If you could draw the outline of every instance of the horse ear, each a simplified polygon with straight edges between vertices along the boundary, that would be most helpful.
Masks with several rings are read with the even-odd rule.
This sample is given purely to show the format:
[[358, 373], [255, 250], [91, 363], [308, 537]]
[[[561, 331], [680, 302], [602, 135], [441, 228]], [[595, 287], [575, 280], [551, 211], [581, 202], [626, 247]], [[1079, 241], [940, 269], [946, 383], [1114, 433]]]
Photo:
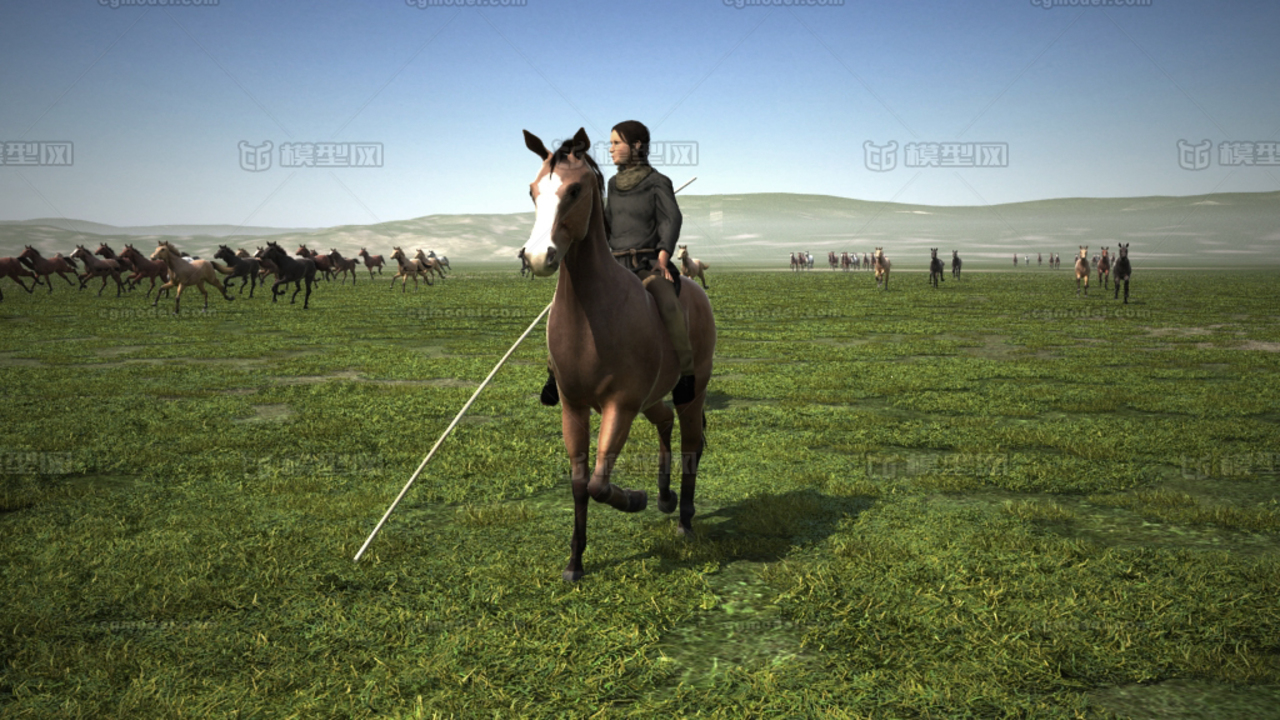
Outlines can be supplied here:
[[523, 130], [526, 146], [545, 161], [551, 154], [545, 147], [542, 141], [536, 136], [526, 130]]
[[590, 142], [584, 127], [580, 127], [574, 137], [575, 155], [585, 154], [590, 147]]

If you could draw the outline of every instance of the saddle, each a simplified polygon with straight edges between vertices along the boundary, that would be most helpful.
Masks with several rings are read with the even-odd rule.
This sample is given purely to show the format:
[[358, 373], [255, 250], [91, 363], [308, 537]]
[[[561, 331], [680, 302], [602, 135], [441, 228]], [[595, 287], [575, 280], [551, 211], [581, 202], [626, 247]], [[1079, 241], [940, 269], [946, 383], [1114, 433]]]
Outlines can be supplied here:
[[[611, 252], [615, 258], [627, 257], [629, 269], [635, 272], [639, 270], [639, 266], [636, 256], [639, 254], [658, 254], [658, 248], [631, 248], [631, 249]], [[667, 267], [673, 278], [676, 296], [679, 297], [681, 284], [679, 280], [680, 276], [678, 268], [668, 259]]]

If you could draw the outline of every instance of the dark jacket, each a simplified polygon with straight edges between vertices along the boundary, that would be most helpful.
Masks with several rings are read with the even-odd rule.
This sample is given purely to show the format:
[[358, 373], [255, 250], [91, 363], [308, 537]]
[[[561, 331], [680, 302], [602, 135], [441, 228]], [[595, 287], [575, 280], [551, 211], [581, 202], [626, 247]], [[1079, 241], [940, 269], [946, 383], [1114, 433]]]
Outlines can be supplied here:
[[[674, 257], [682, 221], [682, 215], [676, 202], [672, 182], [664, 175], [654, 169], [630, 191], [621, 191], [616, 186], [616, 177], [610, 177], [604, 211], [606, 227], [609, 231], [609, 245], [613, 251], [647, 248], [666, 250], [669, 255]], [[632, 268], [629, 257], [618, 257], [619, 262], [629, 269], [648, 270], [656, 265], [657, 253], [636, 254], [637, 268]]]

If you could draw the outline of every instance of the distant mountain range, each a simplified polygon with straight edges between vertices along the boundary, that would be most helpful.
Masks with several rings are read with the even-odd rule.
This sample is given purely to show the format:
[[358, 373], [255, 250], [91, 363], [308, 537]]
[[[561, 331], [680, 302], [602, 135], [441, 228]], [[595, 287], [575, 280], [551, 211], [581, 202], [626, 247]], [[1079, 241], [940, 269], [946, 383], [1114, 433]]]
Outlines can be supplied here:
[[[947, 259], [955, 249], [969, 265], [1012, 266], [1012, 256], [1057, 253], [1069, 264], [1079, 245], [1089, 245], [1091, 256], [1102, 246], [1130, 243], [1131, 258], [1149, 266], [1236, 265], [1280, 264], [1280, 192], [1263, 193], [1225, 193], [1187, 197], [1069, 198], [985, 206], [933, 206], [865, 201], [831, 196], [778, 193], [678, 196], [684, 219], [680, 243], [689, 245], [691, 253], [715, 267], [786, 267], [790, 252], [807, 251], [815, 256], [815, 267], [825, 264], [827, 251], [868, 253], [881, 246], [898, 267], [927, 267], [930, 247]], [[186, 252], [209, 257], [220, 243], [252, 250], [271, 238], [292, 252], [300, 243], [327, 253], [332, 247], [349, 256], [366, 246], [371, 253], [388, 255], [393, 247], [432, 249], [458, 263], [518, 265], [514, 255], [527, 239], [535, 216], [527, 212], [511, 214], [432, 215], [408, 220], [315, 229], [218, 225], [119, 227], [69, 219], [42, 219], [0, 222], [0, 256], [15, 255], [28, 243], [45, 252], [69, 252], [78, 244], [133, 244], [150, 248], [160, 239], [170, 240]]]

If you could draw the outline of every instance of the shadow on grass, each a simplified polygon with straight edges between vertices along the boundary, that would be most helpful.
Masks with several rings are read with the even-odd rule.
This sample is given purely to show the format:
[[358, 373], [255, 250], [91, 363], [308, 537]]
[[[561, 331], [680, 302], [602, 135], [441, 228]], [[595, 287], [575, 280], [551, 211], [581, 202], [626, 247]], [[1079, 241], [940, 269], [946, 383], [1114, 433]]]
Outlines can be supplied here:
[[[693, 517], [694, 538], [688, 539], [675, 535], [676, 513], [658, 524], [660, 535], [648, 551], [625, 558], [621, 563], [647, 558], [659, 558], [662, 572], [700, 567], [708, 563], [717, 563], [722, 567], [738, 561], [759, 562], [777, 562], [799, 549], [820, 543], [874, 504], [873, 498], [857, 496], [826, 495], [815, 489], [809, 488], [773, 495], [758, 495], [724, 507], [696, 504], [700, 511]], [[673, 481], [673, 492], [679, 483]]]

